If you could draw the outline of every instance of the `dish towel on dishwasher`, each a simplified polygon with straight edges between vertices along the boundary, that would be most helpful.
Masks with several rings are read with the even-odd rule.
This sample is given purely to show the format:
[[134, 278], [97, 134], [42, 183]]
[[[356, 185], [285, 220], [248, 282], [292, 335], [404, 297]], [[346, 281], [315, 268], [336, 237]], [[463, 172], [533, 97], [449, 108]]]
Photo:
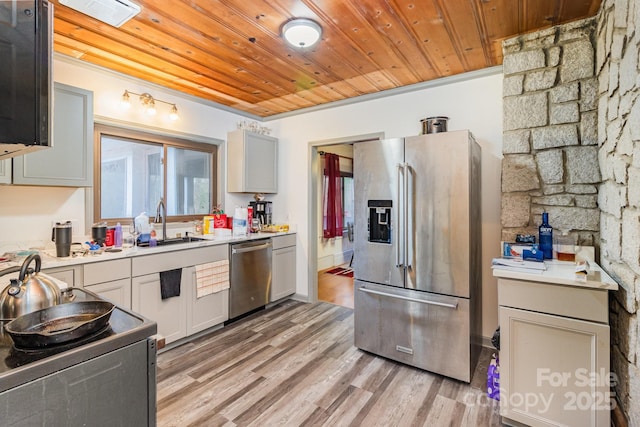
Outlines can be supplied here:
[[214, 262], [196, 265], [196, 297], [198, 298], [230, 288], [229, 287], [229, 260], [222, 260]]
[[171, 297], [180, 296], [180, 289], [182, 268], [160, 272], [161, 297], [163, 300]]

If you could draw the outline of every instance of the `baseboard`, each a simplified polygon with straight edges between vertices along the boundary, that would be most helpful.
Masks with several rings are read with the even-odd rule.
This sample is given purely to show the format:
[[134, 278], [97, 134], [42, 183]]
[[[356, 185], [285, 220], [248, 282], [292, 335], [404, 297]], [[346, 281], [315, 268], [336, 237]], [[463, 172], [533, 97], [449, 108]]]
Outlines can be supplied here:
[[329, 269], [335, 265], [334, 262], [334, 256], [332, 255], [328, 255], [317, 259], [317, 270], [318, 272]]
[[492, 337], [488, 337], [482, 336], [482, 344], [481, 342], [482, 347], [491, 348], [489, 349], [495, 350], [497, 351], [491, 342]]

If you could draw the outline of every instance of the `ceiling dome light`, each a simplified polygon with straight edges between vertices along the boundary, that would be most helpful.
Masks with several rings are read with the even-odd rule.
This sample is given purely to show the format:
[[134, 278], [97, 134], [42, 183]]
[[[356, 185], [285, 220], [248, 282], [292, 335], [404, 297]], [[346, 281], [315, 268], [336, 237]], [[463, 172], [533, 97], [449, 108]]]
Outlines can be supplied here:
[[282, 35], [288, 43], [297, 48], [303, 48], [310, 47], [316, 43], [320, 38], [322, 33], [322, 29], [319, 24], [312, 20], [303, 18], [298, 18], [285, 23], [282, 29]]

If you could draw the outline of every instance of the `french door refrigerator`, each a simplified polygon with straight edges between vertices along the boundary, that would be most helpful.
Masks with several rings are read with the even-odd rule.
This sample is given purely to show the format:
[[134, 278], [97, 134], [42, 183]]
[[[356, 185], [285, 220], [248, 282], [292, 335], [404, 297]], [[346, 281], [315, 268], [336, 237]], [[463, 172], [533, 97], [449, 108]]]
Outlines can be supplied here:
[[354, 143], [355, 233], [355, 253], [353, 264], [355, 275], [354, 319], [355, 317], [355, 347], [410, 365], [464, 381], [470, 382], [481, 347], [481, 285], [480, 148], [469, 131], [456, 131], [385, 140]]

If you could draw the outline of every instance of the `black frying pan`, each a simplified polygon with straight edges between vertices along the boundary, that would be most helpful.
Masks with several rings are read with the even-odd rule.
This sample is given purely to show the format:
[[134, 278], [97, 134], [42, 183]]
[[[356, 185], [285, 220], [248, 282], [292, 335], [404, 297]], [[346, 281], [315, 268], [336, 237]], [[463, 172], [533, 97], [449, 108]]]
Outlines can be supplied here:
[[16, 347], [21, 348], [41, 348], [64, 343], [85, 337], [99, 331], [107, 326], [112, 312], [115, 307], [112, 303], [104, 301], [81, 301], [57, 305], [26, 314], [18, 317], [5, 325], [5, 330], [12, 338]]

